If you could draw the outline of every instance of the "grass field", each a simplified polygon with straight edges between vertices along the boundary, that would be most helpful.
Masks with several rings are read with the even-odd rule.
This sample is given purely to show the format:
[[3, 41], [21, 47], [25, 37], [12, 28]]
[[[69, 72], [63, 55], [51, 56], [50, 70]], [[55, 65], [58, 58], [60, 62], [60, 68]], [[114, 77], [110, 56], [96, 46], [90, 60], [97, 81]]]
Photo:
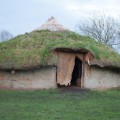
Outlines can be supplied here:
[[50, 90], [46, 90], [26, 91], [22, 91], [4, 90], [0, 90], [0, 120], [120, 120], [120, 90], [96, 91], [84, 90], [70, 91], [58, 89], [52, 89]]

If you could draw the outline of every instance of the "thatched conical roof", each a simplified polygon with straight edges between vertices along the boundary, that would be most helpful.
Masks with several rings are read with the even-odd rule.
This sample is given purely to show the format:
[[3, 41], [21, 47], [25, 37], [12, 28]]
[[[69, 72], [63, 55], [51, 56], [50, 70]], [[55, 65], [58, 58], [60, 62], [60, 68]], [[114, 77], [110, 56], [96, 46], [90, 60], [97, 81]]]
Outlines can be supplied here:
[[53, 16], [47, 20], [46, 23], [43, 24], [43, 25], [36, 29], [37, 30], [44, 30], [57, 31], [64, 31], [68, 29], [63, 26], [64, 25], [59, 24], [57, 20], [56, 20]]

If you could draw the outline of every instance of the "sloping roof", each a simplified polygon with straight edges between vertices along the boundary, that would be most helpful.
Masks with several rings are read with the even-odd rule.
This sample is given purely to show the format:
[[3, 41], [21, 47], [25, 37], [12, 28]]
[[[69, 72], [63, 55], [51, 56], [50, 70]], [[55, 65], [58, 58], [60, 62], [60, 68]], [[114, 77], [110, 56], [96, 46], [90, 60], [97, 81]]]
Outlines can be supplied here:
[[35, 30], [44, 30], [57, 31], [63, 31], [68, 29], [62, 26], [64, 25], [59, 24], [57, 20], [53, 17], [52, 17], [48, 19], [49, 20], [45, 22], [47, 23], [45, 23], [40, 27]]
[[120, 65], [117, 63], [105, 61], [97, 60], [92, 60], [91, 62], [90, 60], [90, 65], [93, 66], [98, 66], [102, 68], [108, 68], [120, 70]]
[[[111, 62], [112, 63], [118, 63], [114, 65], [116, 66], [116, 67], [120, 65], [120, 54], [119, 54], [112, 49], [105, 45], [97, 42], [93, 39], [87, 36], [83, 36], [71, 31], [66, 30], [63, 26], [60, 25], [59, 27], [54, 29], [56, 29], [59, 31], [52, 31], [51, 29], [47, 30], [44, 30], [42, 29], [46, 27], [41, 28], [38, 30], [33, 31], [29, 33], [25, 33], [24, 35], [19, 35], [12, 39], [8, 41], [2, 42], [0, 44], [0, 69], [9, 70], [14, 69], [21, 70], [25, 69], [25, 70], [37, 68], [43, 66], [55, 65], [56, 64], [58, 60], [57, 56], [54, 55], [51, 50], [55, 49], [57, 50], [61, 50], [67, 52], [84, 52], [91, 51], [93, 54], [96, 60], [98, 61], [102, 60]], [[50, 21], [55, 21], [54, 17], [47, 21], [50, 23], [52, 22]], [[94, 63], [95, 66], [95, 64], [100, 66], [98, 63]], [[48, 28], [50, 26], [47, 24]], [[59, 24], [57, 23], [55, 22], [55, 24]], [[57, 29], [59, 28], [60, 26], [60, 29]], [[93, 65], [92, 62], [91, 65]], [[113, 64], [110, 65], [113, 66]]]
[[[86, 53], [91, 52], [92, 55], [93, 53], [91, 51], [84, 48], [66, 48], [60, 47], [62, 48], [58, 48], [52, 49], [57, 52], [61, 52], [74, 53]], [[94, 55], [93, 54], [93, 56], [94, 56]]]

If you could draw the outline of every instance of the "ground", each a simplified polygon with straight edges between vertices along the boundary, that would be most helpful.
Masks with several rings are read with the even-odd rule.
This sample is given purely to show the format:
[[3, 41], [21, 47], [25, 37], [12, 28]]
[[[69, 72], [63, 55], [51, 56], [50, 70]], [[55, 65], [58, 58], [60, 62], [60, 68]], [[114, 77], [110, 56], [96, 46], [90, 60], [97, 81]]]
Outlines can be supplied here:
[[120, 120], [120, 91], [118, 90], [97, 91], [93, 91], [75, 88], [61, 88], [57, 89], [43, 90], [28, 91], [20, 90], [22, 91], [10, 90], [0, 90], [0, 120]]

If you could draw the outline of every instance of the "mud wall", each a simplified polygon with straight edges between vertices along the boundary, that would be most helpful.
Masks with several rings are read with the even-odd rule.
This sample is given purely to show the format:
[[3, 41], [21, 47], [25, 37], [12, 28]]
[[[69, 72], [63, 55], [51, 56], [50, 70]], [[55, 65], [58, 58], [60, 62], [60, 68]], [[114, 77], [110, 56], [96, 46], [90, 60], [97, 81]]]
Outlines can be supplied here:
[[0, 71], [0, 88], [6, 88], [21, 89], [34, 89], [55, 88], [56, 86], [56, 68], [54, 67], [49, 67], [45, 68], [42, 68], [38, 70], [28, 71], [15, 71], [15, 73], [14, 74], [10, 73], [12, 72]]
[[91, 66], [92, 67], [88, 68], [86, 66], [87, 70], [85, 70], [84, 86], [84, 88], [88, 88], [99, 89], [105, 89], [117, 87], [120, 87], [120, 73], [114, 70], [113, 70], [106, 68], [95, 67]]

